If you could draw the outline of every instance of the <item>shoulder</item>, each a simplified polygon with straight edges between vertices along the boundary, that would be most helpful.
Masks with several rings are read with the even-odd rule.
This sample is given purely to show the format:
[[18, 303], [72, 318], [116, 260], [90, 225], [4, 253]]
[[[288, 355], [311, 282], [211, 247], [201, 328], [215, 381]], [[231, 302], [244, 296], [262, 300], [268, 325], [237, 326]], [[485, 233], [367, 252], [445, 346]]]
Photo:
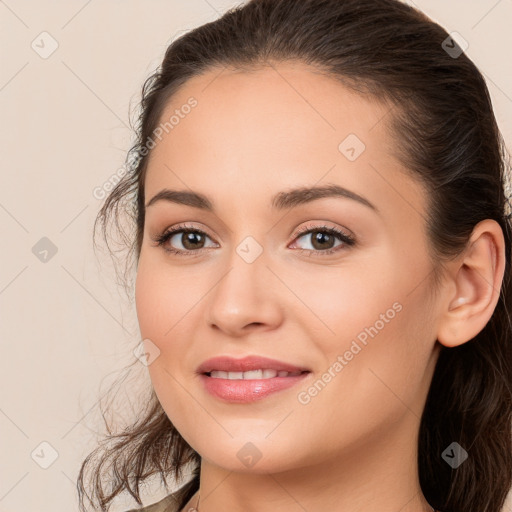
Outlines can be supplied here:
[[178, 492], [170, 494], [163, 499], [155, 503], [142, 508], [136, 509], [131, 509], [126, 512], [179, 512], [179, 505]]

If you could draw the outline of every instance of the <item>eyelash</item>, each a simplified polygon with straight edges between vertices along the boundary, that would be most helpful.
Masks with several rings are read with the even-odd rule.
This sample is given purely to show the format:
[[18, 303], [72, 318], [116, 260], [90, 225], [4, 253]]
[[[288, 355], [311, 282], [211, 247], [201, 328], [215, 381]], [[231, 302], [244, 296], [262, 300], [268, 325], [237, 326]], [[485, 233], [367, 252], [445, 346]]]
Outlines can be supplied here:
[[[343, 232], [336, 228], [323, 225], [318, 225], [314, 226], [306, 226], [300, 229], [296, 235], [294, 240], [312, 232], [323, 232], [337, 237], [343, 244], [330, 249], [323, 250], [300, 249], [293, 249], [299, 251], [322, 256], [331, 254], [346, 247], [352, 246], [356, 244], [354, 237]], [[207, 233], [192, 226], [187, 226], [185, 223], [174, 227], [153, 238], [153, 241], [156, 242], [156, 246], [161, 246], [166, 252], [182, 256], [189, 257], [197, 256], [209, 248], [201, 248], [197, 250], [189, 250], [185, 251], [170, 247], [164, 247], [164, 244], [174, 235], [181, 232], [186, 233], [199, 233], [210, 238]]]

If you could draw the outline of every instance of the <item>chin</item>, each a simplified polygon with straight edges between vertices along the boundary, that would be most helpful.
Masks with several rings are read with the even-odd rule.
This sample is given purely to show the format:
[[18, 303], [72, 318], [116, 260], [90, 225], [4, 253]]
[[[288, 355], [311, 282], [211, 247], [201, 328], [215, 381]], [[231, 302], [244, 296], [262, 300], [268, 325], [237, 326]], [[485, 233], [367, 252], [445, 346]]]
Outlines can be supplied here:
[[292, 436], [281, 437], [271, 441], [262, 434], [261, 438], [254, 436], [236, 436], [220, 443], [218, 439], [199, 443], [193, 448], [200, 454], [201, 458], [213, 464], [226, 470], [241, 473], [259, 474], [278, 473], [302, 466], [300, 454], [296, 446], [304, 446], [304, 442], [289, 444]]

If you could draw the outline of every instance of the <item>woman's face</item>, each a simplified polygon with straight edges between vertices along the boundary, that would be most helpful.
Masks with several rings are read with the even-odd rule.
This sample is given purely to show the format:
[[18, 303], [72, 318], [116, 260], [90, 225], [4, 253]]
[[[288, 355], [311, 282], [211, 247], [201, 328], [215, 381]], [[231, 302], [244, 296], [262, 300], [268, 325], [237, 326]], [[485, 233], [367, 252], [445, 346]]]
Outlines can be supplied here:
[[[136, 285], [136, 305], [141, 334], [151, 355], [149, 370], [156, 394], [172, 423], [204, 460], [233, 471], [271, 472], [306, 466], [374, 450], [385, 439], [401, 439], [389, 449], [404, 450], [416, 445], [414, 440], [436, 360], [436, 307], [431, 294], [432, 271], [425, 228], [426, 195], [393, 155], [395, 146], [387, 126], [394, 112], [389, 107], [355, 93], [333, 80], [303, 65], [281, 64], [249, 72], [216, 70], [189, 80], [166, 106], [150, 157], [145, 184], [145, 204], [164, 189], [183, 192], [191, 196], [170, 194], [147, 207]], [[191, 230], [173, 234], [159, 247], [154, 239], [174, 227]], [[194, 193], [205, 197], [206, 202], [191, 198]], [[310, 188], [321, 192], [295, 192]], [[186, 251], [177, 255], [165, 249]]]

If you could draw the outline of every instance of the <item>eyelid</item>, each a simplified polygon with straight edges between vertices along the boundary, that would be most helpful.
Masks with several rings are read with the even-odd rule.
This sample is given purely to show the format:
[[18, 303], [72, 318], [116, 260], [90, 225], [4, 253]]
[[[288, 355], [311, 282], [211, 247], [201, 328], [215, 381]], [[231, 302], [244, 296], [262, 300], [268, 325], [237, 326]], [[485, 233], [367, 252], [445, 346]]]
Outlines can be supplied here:
[[305, 226], [303, 226], [297, 230], [294, 236], [294, 240], [299, 237], [303, 235], [312, 231], [333, 230], [340, 233], [347, 238], [354, 239], [355, 241], [355, 237], [352, 232], [348, 229], [344, 227], [341, 228], [337, 226], [329, 226], [326, 221], [311, 221]]
[[156, 240], [169, 233], [173, 232], [174, 235], [176, 232], [185, 231], [198, 232], [206, 235], [213, 240], [216, 239], [209, 232], [207, 228], [202, 225], [198, 226], [186, 222], [171, 225], [161, 230], [157, 230], [154, 234], [150, 235], [151, 240]]

